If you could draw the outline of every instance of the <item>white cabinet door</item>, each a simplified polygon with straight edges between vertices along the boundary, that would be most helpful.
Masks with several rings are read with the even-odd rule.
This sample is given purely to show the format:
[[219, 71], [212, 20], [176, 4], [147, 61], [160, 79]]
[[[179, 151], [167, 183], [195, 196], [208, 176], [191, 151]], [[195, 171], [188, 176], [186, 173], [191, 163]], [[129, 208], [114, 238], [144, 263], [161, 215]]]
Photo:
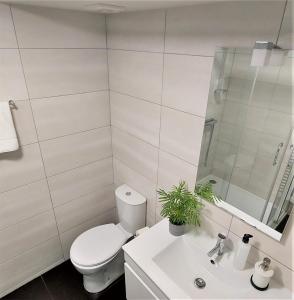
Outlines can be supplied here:
[[159, 300], [150, 289], [135, 272], [131, 268], [127, 263], [124, 264], [125, 268], [125, 272], [126, 290], [126, 294], [127, 300]]

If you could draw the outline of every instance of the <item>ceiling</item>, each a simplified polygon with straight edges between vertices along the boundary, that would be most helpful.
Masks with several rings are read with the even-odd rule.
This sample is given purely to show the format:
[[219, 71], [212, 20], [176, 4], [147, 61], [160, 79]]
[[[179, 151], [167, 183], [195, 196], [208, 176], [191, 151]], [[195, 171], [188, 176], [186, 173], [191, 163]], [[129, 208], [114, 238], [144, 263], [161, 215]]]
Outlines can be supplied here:
[[116, 1], [108, 0], [74, 0], [76, 1], [70, 0], [0, 0], [0, 2], [15, 4], [29, 5], [45, 7], [51, 8], [55, 8], [77, 10], [81, 11], [86, 10], [96, 12], [101, 12], [98, 6], [95, 9], [95, 5], [103, 5], [117, 7], [115, 6], [121, 7], [123, 11], [135, 11], [165, 8], [185, 6], [191, 5], [199, 3], [217, 1], [225, 1], [223, 0], [175, 0], [171, 1], [169, 0], [165, 1], [149, 0], [131, 0], [127, 1], [123, 0], [114, 0]]

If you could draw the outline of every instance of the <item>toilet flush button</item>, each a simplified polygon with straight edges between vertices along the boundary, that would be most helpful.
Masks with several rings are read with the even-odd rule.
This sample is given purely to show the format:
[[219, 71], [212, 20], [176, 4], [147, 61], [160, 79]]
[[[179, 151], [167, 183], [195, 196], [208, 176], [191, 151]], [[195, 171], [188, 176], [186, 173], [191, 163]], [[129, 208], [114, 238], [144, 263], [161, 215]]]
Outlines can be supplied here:
[[126, 192], [125, 194], [126, 196], [130, 196], [131, 194], [131, 192]]

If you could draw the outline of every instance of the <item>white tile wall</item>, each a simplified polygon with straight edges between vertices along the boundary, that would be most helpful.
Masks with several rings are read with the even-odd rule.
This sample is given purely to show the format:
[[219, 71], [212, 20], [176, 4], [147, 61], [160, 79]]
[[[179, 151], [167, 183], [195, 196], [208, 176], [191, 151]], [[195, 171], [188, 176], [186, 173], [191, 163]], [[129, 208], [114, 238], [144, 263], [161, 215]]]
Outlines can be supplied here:
[[0, 101], [7, 101], [11, 99], [17, 100], [28, 99], [28, 94], [26, 88], [24, 77], [21, 66], [21, 62], [18, 50], [16, 49], [0, 49]]
[[89, 13], [74, 11], [69, 12], [65, 10], [48, 8], [43, 8], [31, 6], [13, 6], [12, 11], [20, 49], [21, 48], [106, 48], [105, 29], [105, 21], [103, 17], [100, 17], [92, 13]]
[[165, 28], [165, 18], [164, 11], [158, 10], [148, 11], [150, 12], [127, 13], [116, 15], [110, 15], [107, 19], [107, 38], [108, 48], [129, 50], [161, 52], [163, 51], [164, 41], [163, 37]]
[[0, 6], [0, 18], [1, 22], [0, 33], [0, 48], [17, 48], [17, 43], [16, 38], [14, 32], [14, 27], [10, 11], [10, 7], [6, 5], [1, 3]]
[[0, 215], [0, 230], [4, 228], [30, 218], [33, 216], [37, 215], [51, 209], [51, 205], [50, 196], [46, 181], [45, 179], [26, 185], [20, 187], [0, 194], [0, 204], [1, 208]]
[[207, 56], [214, 56], [215, 46], [226, 47], [252, 47], [256, 40], [275, 40], [277, 35], [283, 12], [285, 1], [267, 1], [265, 6], [265, 2], [260, 1], [253, 1], [231, 2], [231, 1], [212, 3], [214, 2], [199, 3], [193, 7], [177, 8], [169, 9], [167, 14], [166, 37], [166, 51], [174, 53], [183, 53]]
[[16, 151], [9, 153], [10, 152], [1, 154], [0, 167], [1, 171], [0, 176], [0, 192], [2, 192], [27, 184], [37, 181], [45, 177], [39, 146], [37, 143], [35, 143], [23, 147]]
[[32, 107], [34, 114], [38, 135], [40, 140], [49, 139], [57, 137], [101, 127], [110, 126], [109, 96], [107, 91], [101, 91], [99, 92], [87, 93], [39, 99], [32, 101]]
[[48, 178], [49, 185], [52, 199], [54, 206], [57, 206], [81, 196], [85, 195], [98, 190], [102, 187], [113, 183], [113, 175], [112, 158], [107, 158], [83, 166]]
[[160, 147], [164, 150], [175, 155], [184, 160], [194, 165], [197, 165], [199, 157], [204, 123], [204, 118], [196, 116], [186, 113], [164, 107], [162, 110], [161, 122], [161, 126]]
[[[18, 151], [0, 154], [0, 298], [20, 286], [68, 258], [68, 251], [63, 252], [61, 246], [65, 246], [69, 249], [73, 240], [80, 231], [69, 232], [65, 230], [78, 227], [86, 229], [103, 221], [112, 222], [116, 220], [114, 209], [113, 176], [107, 63], [105, 21], [105, 17], [90, 13], [51, 9], [29, 6], [12, 6], [13, 19], [9, 5], [0, 4], [0, 101], [14, 100], [17, 106], [12, 112], [18, 137], [21, 147]], [[59, 236], [55, 215], [62, 217], [57, 219], [64, 234]], [[62, 236], [70, 236], [65, 243]]]
[[0, 264], [10, 260], [28, 250], [58, 235], [54, 214], [52, 210], [47, 211], [47, 212], [40, 214], [9, 227], [0, 231], [0, 249], [1, 255], [0, 260]]
[[132, 96], [140, 98], [156, 103], [160, 103], [161, 99], [162, 75], [163, 55], [158, 53], [152, 53], [131, 51], [110, 50], [108, 51], [109, 69], [110, 89], [119, 92], [131, 95]]
[[160, 106], [146, 101], [137, 99], [126, 95], [114, 92], [110, 92], [111, 106], [111, 122], [113, 126], [121, 129], [128, 132], [133, 135], [155, 146], [159, 146], [160, 115]]
[[163, 105], [200, 116], [205, 117], [210, 80], [213, 63], [213, 58], [211, 57], [190, 56], [184, 55], [175, 55], [169, 54], [164, 56], [164, 68], [163, 91]]
[[158, 154], [158, 149], [155, 147], [117, 128], [113, 127], [112, 130], [112, 143], [114, 156], [126, 164], [131, 165], [133, 169], [140, 173], [150, 180], [154, 182], [156, 181], [157, 172]]
[[[278, 1], [231, 2], [227, 1], [214, 3], [210, 2], [196, 4], [190, 7], [167, 9], [166, 14], [166, 32], [161, 44], [157, 42], [161, 31], [161, 25], [155, 12], [138, 12], [109, 16], [107, 20], [110, 78], [110, 88], [113, 94], [128, 94], [116, 96], [111, 108], [113, 132], [114, 170], [115, 184], [126, 183], [151, 200], [159, 187], [166, 188], [184, 178], [192, 187], [196, 175], [202, 135], [213, 58], [216, 46], [252, 47], [255, 41], [262, 39], [275, 40], [279, 29], [285, 1]], [[249, 79], [248, 69], [233, 70], [241, 76], [234, 83], [229, 99], [235, 106], [233, 110], [227, 113], [223, 126], [231, 127], [231, 134], [224, 136], [215, 170], [221, 174], [225, 157], [234, 153], [240, 138], [235, 124], [245, 124], [246, 114], [237, 115], [240, 108], [246, 108], [243, 101], [250, 95], [243, 92], [253, 83]], [[277, 243], [262, 233], [266, 246], [259, 244], [259, 232], [251, 228], [251, 232], [258, 237], [257, 248], [273, 258], [279, 274], [283, 283], [290, 287], [289, 275], [293, 275], [289, 251], [289, 236], [293, 231], [290, 224], [284, 241]], [[215, 206], [206, 204], [203, 212], [205, 216], [202, 225], [214, 237], [219, 232], [241, 235], [249, 230], [249, 226], [239, 230], [235, 219], [230, 214]], [[135, 99], [140, 98], [160, 105], [159, 147], [151, 141], [142, 128], [150, 127], [155, 138], [154, 119], [147, 118], [150, 111], [146, 102]], [[265, 101], [267, 94], [260, 97], [265, 90], [258, 89], [259, 96], [253, 99], [252, 117], [248, 122], [249, 126], [253, 124], [255, 129], [257, 125], [266, 122], [266, 116], [262, 115], [259, 109], [268, 105]], [[263, 140], [258, 131], [252, 130], [243, 142], [244, 155], [238, 163], [248, 165], [248, 151], [258, 149], [248, 149], [247, 145], [252, 139], [259, 138], [265, 150], [268, 144], [275, 143], [274, 136], [262, 133]], [[147, 207], [147, 221], [149, 225], [160, 220], [160, 204], [149, 201]], [[244, 169], [238, 168], [239, 172], [232, 175], [236, 181], [250, 180]], [[269, 81], [267, 73], [261, 73], [258, 80]], [[147, 30], [144, 22], [149, 18], [154, 21]], [[279, 250], [274, 252], [269, 250], [275, 243], [279, 245]], [[161, 54], [164, 58], [163, 65], [160, 61]], [[245, 87], [241, 95], [240, 86]], [[158, 45], [165, 45], [161, 51]], [[248, 59], [245, 55], [240, 58]], [[264, 88], [266, 84], [259, 84]]]
[[100, 129], [95, 129], [88, 131], [62, 137], [45, 141], [40, 143], [46, 171], [47, 175], [50, 176], [56, 174], [102, 159], [112, 156], [110, 129], [108, 126]]
[[113, 189], [113, 185], [109, 185], [99, 189], [92, 193], [86, 195], [75, 199], [64, 204], [56, 207], [55, 210], [56, 218], [58, 226], [60, 232], [64, 232], [93, 218], [97, 215], [97, 211], [101, 214], [115, 207], [114, 194]]
[[31, 98], [38, 98], [63, 95], [68, 94], [74, 94], [84, 92], [88, 92], [108, 89], [106, 51], [103, 49], [21, 49], [21, 56], [28, 87], [29, 94]]
[[12, 113], [17, 134], [20, 145], [25, 145], [37, 142], [37, 135], [35, 125], [33, 119], [31, 107], [30, 102], [29, 100], [24, 100], [22, 101], [15, 101], [17, 108], [12, 110]]

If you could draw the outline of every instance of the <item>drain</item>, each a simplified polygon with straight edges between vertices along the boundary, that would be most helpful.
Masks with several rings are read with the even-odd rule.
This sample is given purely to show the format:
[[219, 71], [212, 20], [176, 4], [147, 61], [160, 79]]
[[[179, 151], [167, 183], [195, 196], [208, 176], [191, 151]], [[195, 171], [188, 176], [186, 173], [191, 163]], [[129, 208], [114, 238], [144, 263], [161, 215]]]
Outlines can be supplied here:
[[217, 181], [212, 179], [208, 181], [210, 182], [208, 183], [215, 184], [217, 183]]
[[203, 279], [199, 277], [200, 278], [196, 278], [194, 281], [194, 285], [198, 287], [199, 288], [204, 288], [206, 286], [206, 282], [203, 280], [205, 279]]

